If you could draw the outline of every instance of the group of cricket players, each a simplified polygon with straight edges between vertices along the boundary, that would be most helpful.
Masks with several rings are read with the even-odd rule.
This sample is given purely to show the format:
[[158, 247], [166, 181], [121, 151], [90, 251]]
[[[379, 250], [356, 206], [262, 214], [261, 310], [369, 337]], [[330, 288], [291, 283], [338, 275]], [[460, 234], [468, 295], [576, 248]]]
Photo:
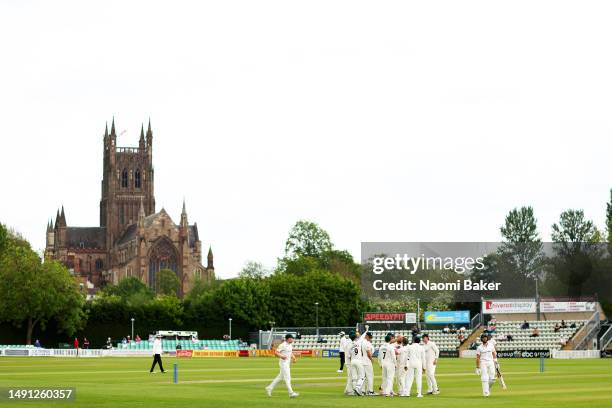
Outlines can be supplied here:
[[[404, 336], [387, 333], [383, 343], [378, 350], [377, 360], [382, 370], [382, 384], [376, 393], [374, 389], [374, 348], [372, 344], [372, 334], [367, 328], [362, 335], [353, 330], [347, 335], [341, 331], [340, 350], [344, 358], [341, 363], [341, 368], [346, 367], [347, 377], [345, 391], [345, 395], [364, 396], [381, 395], [387, 397], [397, 396], [402, 397], [411, 397], [413, 382], [416, 386], [416, 398], [422, 398], [422, 380], [425, 373], [427, 384], [427, 394], [436, 395], [440, 393], [435, 375], [439, 357], [439, 350], [436, 344], [430, 340], [429, 335], [414, 336], [411, 343]], [[496, 373], [505, 389], [505, 384], [499, 370], [495, 342], [490, 335], [482, 334], [481, 342], [476, 351], [476, 373], [481, 379], [483, 396], [487, 398], [490, 394], [490, 387], [496, 382]], [[279, 358], [280, 373], [265, 389], [270, 397], [274, 388], [279, 382], [284, 380], [290, 397], [295, 398], [300, 394], [293, 391], [291, 383], [290, 364], [296, 360], [292, 350], [294, 337], [289, 333], [275, 351], [275, 355]]]
[[[439, 349], [426, 333], [421, 337], [415, 336], [410, 344], [407, 337], [387, 332], [383, 344], [379, 347], [377, 359], [382, 371], [382, 383], [378, 392], [374, 392], [374, 373], [373, 368], [374, 356], [374, 348], [372, 344], [372, 334], [366, 330], [363, 336], [356, 332], [350, 332], [347, 339], [344, 333], [340, 333], [341, 337], [340, 349], [344, 352], [345, 364], [347, 368], [347, 378], [345, 390], [346, 395], [368, 396], [373, 395], [410, 397], [414, 382], [416, 386], [416, 397], [421, 398], [423, 373], [426, 375], [428, 394], [435, 395], [439, 394], [435, 373], [439, 355]], [[396, 391], [393, 389], [397, 385]]]

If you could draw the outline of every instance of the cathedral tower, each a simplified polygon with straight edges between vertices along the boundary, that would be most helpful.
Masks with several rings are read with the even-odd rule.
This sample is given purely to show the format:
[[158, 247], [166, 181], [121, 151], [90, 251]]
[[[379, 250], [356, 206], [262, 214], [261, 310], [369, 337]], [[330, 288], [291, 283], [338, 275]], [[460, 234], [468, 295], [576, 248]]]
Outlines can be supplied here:
[[145, 139], [144, 127], [141, 127], [139, 143], [138, 147], [118, 147], [114, 117], [109, 134], [107, 126], [104, 135], [103, 172], [100, 207], [100, 226], [106, 228], [106, 247], [110, 249], [127, 226], [138, 221], [141, 202], [146, 216], [155, 213], [154, 182], [154, 172], [152, 162], [152, 133], [150, 119]]

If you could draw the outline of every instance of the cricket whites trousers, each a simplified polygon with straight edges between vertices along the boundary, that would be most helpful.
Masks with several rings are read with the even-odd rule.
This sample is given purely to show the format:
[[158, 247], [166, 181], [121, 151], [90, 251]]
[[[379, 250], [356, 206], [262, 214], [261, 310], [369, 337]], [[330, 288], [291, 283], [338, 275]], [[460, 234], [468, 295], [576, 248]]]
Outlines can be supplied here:
[[393, 391], [393, 387], [395, 376], [395, 364], [382, 364], [382, 391], [383, 395], [392, 395]]
[[494, 361], [484, 361], [480, 361], [481, 376], [482, 388], [484, 396], [488, 396], [490, 392], [490, 386], [494, 384], [495, 380], [495, 366]]
[[415, 365], [409, 363], [404, 386], [405, 386], [403, 393], [405, 395], [410, 395], [411, 390], [413, 381], [417, 381], [416, 382], [417, 395], [422, 393], [422, 373], [423, 369], [422, 364]]
[[280, 371], [276, 378], [272, 382], [269, 386], [273, 390], [277, 384], [283, 379], [288, 389], [289, 394], [293, 394], [293, 390], [291, 384], [290, 364], [287, 362], [286, 364], [282, 359], [279, 363]]

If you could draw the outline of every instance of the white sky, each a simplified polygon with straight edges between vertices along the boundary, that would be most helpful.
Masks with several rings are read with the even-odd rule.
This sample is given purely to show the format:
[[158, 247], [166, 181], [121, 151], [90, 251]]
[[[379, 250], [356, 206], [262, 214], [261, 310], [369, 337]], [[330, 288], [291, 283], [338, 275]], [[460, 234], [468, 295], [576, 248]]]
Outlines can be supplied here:
[[63, 203], [69, 225], [98, 226], [104, 124], [115, 115], [120, 146], [136, 145], [141, 123], [151, 117], [153, 127], [156, 200], [178, 223], [182, 198], [186, 197], [189, 222], [197, 221], [204, 248], [212, 243], [218, 276], [235, 276], [247, 259], [273, 266], [282, 253], [288, 230], [299, 219], [312, 219], [325, 228], [339, 248], [347, 248], [358, 258], [361, 241], [497, 241], [505, 214], [515, 206], [534, 205], [543, 239], [549, 239], [550, 226], [565, 208], [580, 208], [603, 229], [605, 206], [612, 183], [610, 168], [612, 124], [611, 2], [518, 1], [510, 2], [233, 1], [163, 2], [4, 1], [0, 2], [0, 192], [0, 220], [24, 234], [38, 250], [43, 248], [46, 222]]

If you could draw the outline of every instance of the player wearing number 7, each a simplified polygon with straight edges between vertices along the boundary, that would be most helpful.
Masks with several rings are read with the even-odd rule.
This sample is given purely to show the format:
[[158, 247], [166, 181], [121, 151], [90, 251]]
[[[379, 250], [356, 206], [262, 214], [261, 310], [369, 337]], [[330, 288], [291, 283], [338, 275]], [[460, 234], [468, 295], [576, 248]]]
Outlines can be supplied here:
[[488, 340], [488, 336], [484, 333], [481, 337], [482, 344], [477, 347], [476, 354], [476, 374], [481, 377], [483, 396], [487, 398], [490, 394], [490, 386], [494, 384], [496, 371], [494, 359], [495, 361], [497, 357], [497, 354], [493, 345]]

